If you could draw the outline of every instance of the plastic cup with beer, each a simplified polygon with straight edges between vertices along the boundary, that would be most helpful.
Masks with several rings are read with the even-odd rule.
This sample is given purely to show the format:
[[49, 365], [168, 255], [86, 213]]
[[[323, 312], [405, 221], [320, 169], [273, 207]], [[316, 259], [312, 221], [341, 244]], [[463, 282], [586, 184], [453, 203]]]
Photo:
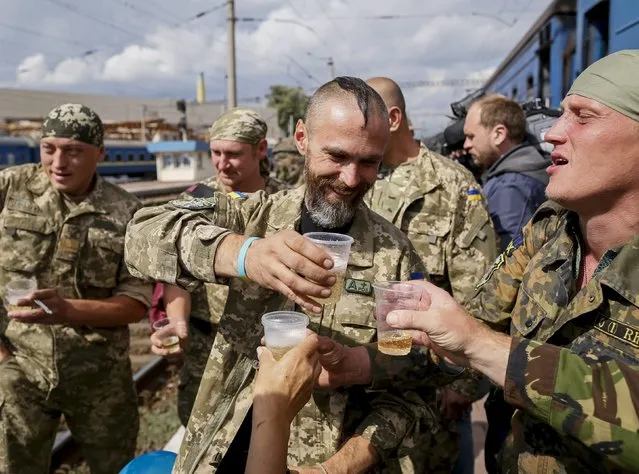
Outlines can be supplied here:
[[401, 329], [391, 328], [386, 321], [387, 316], [391, 311], [400, 310], [416, 310], [420, 309], [420, 301], [424, 290], [417, 287], [406, 282], [392, 281], [373, 283], [375, 294], [375, 307], [378, 337], [378, 347], [379, 351], [388, 355], [399, 356], [407, 355], [410, 351], [412, 343], [412, 337], [410, 332]]
[[306, 314], [292, 311], [277, 311], [264, 314], [262, 317], [262, 322], [264, 329], [266, 347], [272, 352], [275, 360], [279, 360], [287, 352], [302, 341], [306, 335], [306, 329], [309, 323], [309, 319]]
[[33, 279], [17, 278], [19, 279], [14, 279], [5, 285], [7, 308], [8, 311], [19, 311], [31, 309], [30, 307], [19, 306], [18, 301], [26, 297], [38, 289], [37, 282]]
[[180, 339], [178, 333], [176, 324], [168, 318], [163, 318], [153, 323], [152, 327], [153, 327], [156, 337], [160, 340], [163, 348], [167, 350], [169, 354], [172, 354], [180, 351]]
[[350, 253], [351, 246], [354, 240], [350, 236], [341, 234], [324, 232], [311, 232], [303, 235], [315, 244], [319, 246], [328, 253], [334, 264], [331, 271], [335, 274], [336, 280], [335, 284], [331, 288], [331, 295], [326, 298], [313, 297], [314, 300], [321, 304], [329, 304], [336, 303], [340, 300], [344, 286], [345, 275]]

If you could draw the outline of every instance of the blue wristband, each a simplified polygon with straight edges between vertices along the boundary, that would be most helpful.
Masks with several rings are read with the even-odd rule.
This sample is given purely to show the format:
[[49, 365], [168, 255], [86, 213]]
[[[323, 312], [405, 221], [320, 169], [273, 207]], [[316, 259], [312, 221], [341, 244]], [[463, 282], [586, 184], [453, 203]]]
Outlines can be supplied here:
[[240, 250], [238, 257], [237, 265], [238, 275], [241, 278], [246, 279], [248, 278], [246, 273], [245, 264], [246, 255], [249, 248], [253, 243], [255, 241], [260, 239], [260, 237], [249, 237], [243, 244]]

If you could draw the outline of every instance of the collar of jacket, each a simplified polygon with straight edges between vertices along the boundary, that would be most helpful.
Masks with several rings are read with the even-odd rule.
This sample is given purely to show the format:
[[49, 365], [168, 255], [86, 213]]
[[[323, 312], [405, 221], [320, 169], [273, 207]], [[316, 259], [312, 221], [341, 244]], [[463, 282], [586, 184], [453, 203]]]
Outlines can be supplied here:
[[440, 179], [435, 169], [430, 150], [422, 143], [420, 143], [420, 150], [418, 154], [415, 158], [408, 160], [395, 168], [392, 174], [392, 180], [398, 182], [406, 182], [405, 196], [410, 200], [413, 194], [423, 195], [430, 192], [441, 184]]
[[[374, 236], [372, 230], [374, 226], [370, 209], [362, 202], [358, 207], [349, 234], [354, 240], [349, 259], [349, 265], [364, 267], [369, 267], [373, 265], [374, 249]], [[282, 196], [274, 203], [270, 213], [270, 219], [269, 226], [275, 231], [288, 230], [298, 230], [304, 198], [306, 191], [306, 185], [303, 185]]]
[[[639, 309], [639, 233], [626, 244], [618, 249], [617, 255], [607, 267], [602, 270], [599, 279], [600, 283], [612, 289]], [[570, 226], [578, 228], [578, 216], [572, 212], [568, 212], [563, 216], [561, 225], [554, 237], [545, 247], [551, 249], [541, 262], [544, 266], [573, 260], [577, 249], [576, 236], [571, 235], [574, 231]]]
[[[80, 204], [77, 213], [85, 213], [89, 212], [102, 213], [107, 213], [103, 210], [105, 199], [105, 181], [97, 172], [95, 175], [95, 184], [92, 190]], [[46, 193], [50, 193], [61, 194], [53, 186], [41, 165], [38, 170], [27, 184], [27, 189], [32, 193], [36, 195], [42, 195]]]

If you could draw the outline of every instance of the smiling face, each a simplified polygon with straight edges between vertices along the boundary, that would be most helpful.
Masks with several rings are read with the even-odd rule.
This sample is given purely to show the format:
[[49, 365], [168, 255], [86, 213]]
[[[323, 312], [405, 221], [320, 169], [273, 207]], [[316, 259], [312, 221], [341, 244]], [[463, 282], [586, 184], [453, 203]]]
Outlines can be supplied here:
[[639, 191], [639, 124], [635, 121], [616, 111], [594, 100], [577, 95], [569, 95], [562, 104], [563, 114], [545, 135], [545, 140], [555, 147], [551, 155], [553, 164], [547, 169], [551, 179], [546, 190], [549, 199], [556, 201], [565, 207], [576, 211], [604, 205], [612, 205], [619, 197]]
[[41, 162], [44, 170], [55, 189], [71, 196], [83, 196], [89, 193], [98, 163], [104, 159], [104, 149], [75, 140], [67, 138], [43, 137], [40, 144]]
[[219, 181], [226, 187], [227, 191], [239, 190], [243, 190], [246, 184], [254, 181], [260, 176], [259, 163], [261, 159], [265, 159], [267, 147], [267, 140], [261, 140], [257, 145], [253, 145], [230, 140], [211, 140], [210, 147], [213, 164], [216, 170]]
[[306, 204], [313, 220], [319, 225], [329, 228], [340, 227], [351, 221], [364, 196], [376, 180], [379, 166], [382, 160], [389, 134], [388, 120], [372, 113], [365, 128], [363, 115], [354, 98], [341, 96], [327, 102], [312, 120], [311, 131], [307, 128], [303, 121], [299, 121], [296, 128], [295, 137], [299, 150], [305, 157], [305, 168], [307, 187]]

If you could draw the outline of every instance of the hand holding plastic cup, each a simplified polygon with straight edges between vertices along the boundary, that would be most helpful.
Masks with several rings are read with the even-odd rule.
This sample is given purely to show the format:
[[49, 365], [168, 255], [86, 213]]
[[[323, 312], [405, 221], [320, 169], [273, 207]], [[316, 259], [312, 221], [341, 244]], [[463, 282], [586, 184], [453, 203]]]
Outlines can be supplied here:
[[262, 322], [264, 329], [266, 347], [271, 351], [275, 360], [279, 360], [291, 349], [298, 344], [303, 341], [306, 335], [306, 329], [309, 323], [309, 319], [307, 315], [303, 313], [288, 311], [278, 311], [264, 314], [262, 317]]
[[167, 350], [169, 354], [172, 354], [180, 351], [180, 340], [176, 324], [168, 318], [163, 318], [153, 323], [152, 326], [155, 332], [156, 337], [161, 341], [163, 348]]
[[376, 309], [375, 307], [378, 338], [378, 350], [386, 355], [401, 356], [406, 355], [410, 352], [412, 344], [412, 337], [410, 332], [405, 330], [392, 328], [388, 325], [386, 320], [387, 316], [391, 311], [400, 310], [419, 310], [422, 297], [424, 290], [418, 286], [406, 282], [392, 281], [373, 283], [375, 294]]
[[336, 282], [331, 288], [331, 295], [326, 298], [312, 298], [320, 304], [326, 304], [337, 303], [340, 299], [343, 291], [345, 275], [350, 253], [351, 246], [354, 240], [350, 236], [341, 234], [324, 232], [314, 232], [303, 234], [306, 238], [323, 249], [328, 253], [334, 264], [332, 270], [335, 274], [336, 278]]
[[7, 311], [21, 311], [31, 309], [30, 307], [20, 306], [18, 305], [18, 301], [25, 298], [38, 289], [37, 282], [33, 279], [17, 278], [19, 279], [14, 279], [5, 285], [7, 305]]

